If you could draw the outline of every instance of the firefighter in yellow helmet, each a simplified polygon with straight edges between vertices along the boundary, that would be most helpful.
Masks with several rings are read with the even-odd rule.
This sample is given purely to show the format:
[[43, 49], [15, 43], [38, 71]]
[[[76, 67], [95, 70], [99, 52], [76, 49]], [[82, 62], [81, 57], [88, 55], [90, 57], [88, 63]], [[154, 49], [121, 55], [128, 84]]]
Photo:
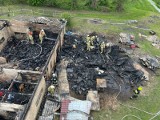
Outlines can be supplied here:
[[91, 39], [89, 35], [87, 35], [86, 39], [87, 51], [90, 51], [91, 49]]
[[100, 45], [100, 49], [101, 53], [103, 53], [106, 46], [105, 45], [104, 40]]
[[34, 44], [33, 35], [33, 31], [32, 33], [31, 28], [28, 28], [27, 31], [27, 39], [32, 43], [30, 44]]
[[90, 51], [91, 49], [91, 42], [89, 41], [87, 41], [87, 51]]
[[140, 93], [142, 90], [143, 89], [142, 86], [139, 86], [136, 90], [132, 91], [134, 92], [134, 95], [131, 96], [130, 99], [137, 98]]
[[97, 36], [91, 36], [90, 39], [91, 44], [93, 47], [94, 43], [94, 42]]
[[46, 35], [43, 29], [42, 29], [39, 34], [40, 43], [42, 44], [43, 40]]
[[48, 91], [51, 95], [52, 97], [54, 94], [55, 86], [54, 85], [50, 85], [48, 88]]

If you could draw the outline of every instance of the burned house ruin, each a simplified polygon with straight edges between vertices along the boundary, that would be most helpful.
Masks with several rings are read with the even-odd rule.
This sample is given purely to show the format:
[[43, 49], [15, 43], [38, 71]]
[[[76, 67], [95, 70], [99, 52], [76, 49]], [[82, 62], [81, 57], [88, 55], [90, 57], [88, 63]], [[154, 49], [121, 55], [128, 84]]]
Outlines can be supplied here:
[[[66, 35], [64, 40], [65, 29], [66, 21], [51, 18], [39, 17], [16, 17], [15, 19], [10, 21], [2, 20], [0, 22], [0, 91], [0, 114], [4, 119], [17, 120], [33, 120], [37, 119], [41, 120], [46, 119], [51, 120], [55, 111], [60, 110], [60, 119], [71, 118], [76, 115], [82, 116], [87, 120], [89, 116], [90, 110], [100, 110], [99, 96], [98, 92], [108, 91], [111, 93], [117, 93], [121, 90], [120, 96], [124, 98], [126, 95], [130, 95], [133, 88], [141, 85], [144, 81], [149, 79], [148, 74], [141, 66], [132, 60], [122, 48], [117, 45], [111, 45], [105, 48], [103, 53], [100, 52], [100, 43], [104, 38], [99, 36], [99, 40], [94, 41], [94, 47], [88, 52], [86, 48], [86, 43], [83, 36], [75, 35]], [[77, 107], [84, 103], [89, 103], [88, 111], [84, 114], [79, 114], [72, 112], [68, 114], [68, 110], [75, 110], [81, 113], [86, 110], [86, 105], [83, 110]], [[26, 31], [29, 27], [33, 33], [34, 44], [30, 43], [27, 38]], [[55, 93], [52, 97], [47, 91], [50, 84], [55, 84]], [[46, 35], [41, 45], [40, 43], [39, 34], [41, 29], [45, 31]], [[56, 71], [57, 73], [58, 82], [54, 83], [52, 80], [52, 74]], [[81, 100], [86, 100], [85, 102], [79, 100], [74, 96], [81, 96]]]
[[[1, 67], [0, 76], [0, 90], [1, 94], [0, 99], [1, 100], [0, 105], [0, 113], [1, 119], [18, 120], [35, 120], [37, 116], [43, 97], [46, 91], [46, 82], [51, 76], [57, 60], [56, 57], [61, 48], [63, 42], [63, 38], [65, 31], [66, 20], [60, 20], [55, 18], [37, 17], [25, 17], [19, 16], [14, 19], [9, 21], [5, 20], [0, 20], [0, 69]], [[32, 30], [33, 34], [34, 45], [30, 43], [27, 38], [27, 29], [29, 28]], [[41, 45], [39, 39], [39, 33], [42, 28], [45, 31], [46, 35]]]
[[[62, 51], [60, 53], [59, 59], [61, 60], [65, 59], [68, 62], [66, 70], [67, 72], [67, 77], [69, 82], [70, 90], [74, 92], [75, 94], [80, 95], [86, 96], [88, 92], [88, 91], [92, 90], [101, 91], [101, 87], [104, 90], [113, 91], [118, 92], [121, 85], [122, 92], [124, 95], [129, 94], [132, 89], [135, 88], [143, 83], [146, 79], [147, 78], [148, 80], [148, 74], [145, 73], [145, 71], [136, 67], [137, 63], [130, 58], [122, 48], [116, 45], [112, 45], [112, 46], [106, 48], [104, 53], [101, 53], [100, 50], [99, 46], [100, 46], [98, 41], [93, 41], [95, 42], [94, 44], [95, 48], [90, 51], [87, 51], [86, 44], [84, 38], [81, 36], [76, 36], [72, 35], [74, 36], [66, 36], [65, 39], [64, 43], [62, 47]], [[73, 48], [73, 45], [76, 45], [76, 48]]]

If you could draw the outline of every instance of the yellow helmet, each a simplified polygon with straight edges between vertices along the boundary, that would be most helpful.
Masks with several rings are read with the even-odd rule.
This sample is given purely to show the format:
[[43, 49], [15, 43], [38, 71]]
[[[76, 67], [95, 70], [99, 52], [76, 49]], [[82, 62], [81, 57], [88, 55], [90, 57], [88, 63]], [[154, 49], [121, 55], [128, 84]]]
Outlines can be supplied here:
[[140, 91], [142, 90], [142, 86], [140, 86], [136, 89]]

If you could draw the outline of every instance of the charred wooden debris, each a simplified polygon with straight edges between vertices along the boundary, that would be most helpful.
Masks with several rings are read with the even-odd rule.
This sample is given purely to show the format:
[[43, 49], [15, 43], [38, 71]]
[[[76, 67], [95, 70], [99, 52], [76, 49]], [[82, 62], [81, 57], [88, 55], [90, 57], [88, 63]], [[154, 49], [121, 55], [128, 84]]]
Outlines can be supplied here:
[[[99, 41], [94, 41], [94, 47], [91, 51], [87, 51], [86, 48], [85, 38], [78, 36], [65, 36], [65, 41], [63, 45], [62, 50], [60, 54], [59, 59], [65, 59], [69, 61], [67, 68], [67, 75], [71, 90], [78, 94], [86, 95], [87, 93], [90, 89], [95, 90], [97, 90], [97, 86], [96, 79], [105, 79], [107, 89], [119, 90], [119, 85], [123, 86], [126, 91], [129, 87], [129, 90], [142, 84], [142, 83], [145, 79], [144, 73], [140, 70], [138, 70], [133, 66], [134, 61], [125, 53], [123, 49], [116, 45], [113, 45], [106, 48], [104, 53], [100, 53], [100, 47], [99, 49], [100, 42], [102, 42], [104, 38], [99, 38]], [[73, 45], [76, 45], [76, 48], [73, 48]]]
[[[52, 69], [54, 69], [56, 62], [56, 58], [61, 46], [63, 43], [63, 38], [65, 30], [66, 21], [61, 19], [50, 18], [42, 17], [21, 17], [19, 16], [14, 19], [9, 21], [5, 20], [0, 20], [0, 119], [7, 120], [36, 120], [37, 116], [43, 98], [46, 92], [47, 86], [47, 82], [44, 80], [48, 80], [52, 73]], [[32, 33], [34, 44], [33, 44], [28, 40], [27, 31], [29, 28]], [[44, 30], [46, 35], [45, 36], [42, 43], [40, 43], [40, 30]]]

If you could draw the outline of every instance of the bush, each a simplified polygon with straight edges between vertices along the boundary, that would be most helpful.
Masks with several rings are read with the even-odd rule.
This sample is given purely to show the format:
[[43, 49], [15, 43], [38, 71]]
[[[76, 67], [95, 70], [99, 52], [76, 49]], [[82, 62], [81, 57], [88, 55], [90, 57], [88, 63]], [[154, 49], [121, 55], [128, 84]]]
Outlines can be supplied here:
[[45, 0], [27, 0], [27, 2], [29, 5], [38, 6], [42, 5], [44, 1]]
[[66, 21], [67, 19], [67, 27], [70, 28], [72, 27], [71, 20], [71, 15], [67, 12], [65, 12], [61, 14], [61, 18], [65, 19]]

